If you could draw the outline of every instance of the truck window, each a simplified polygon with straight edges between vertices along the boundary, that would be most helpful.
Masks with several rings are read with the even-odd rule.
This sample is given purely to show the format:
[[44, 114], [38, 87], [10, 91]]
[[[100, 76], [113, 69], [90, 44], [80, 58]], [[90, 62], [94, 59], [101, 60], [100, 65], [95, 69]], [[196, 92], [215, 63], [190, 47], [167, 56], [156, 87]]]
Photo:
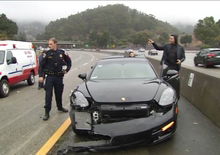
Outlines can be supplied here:
[[0, 64], [3, 64], [4, 63], [5, 51], [0, 51]]
[[8, 51], [7, 54], [6, 59], [7, 63], [10, 63], [13, 56], [11, 51]]

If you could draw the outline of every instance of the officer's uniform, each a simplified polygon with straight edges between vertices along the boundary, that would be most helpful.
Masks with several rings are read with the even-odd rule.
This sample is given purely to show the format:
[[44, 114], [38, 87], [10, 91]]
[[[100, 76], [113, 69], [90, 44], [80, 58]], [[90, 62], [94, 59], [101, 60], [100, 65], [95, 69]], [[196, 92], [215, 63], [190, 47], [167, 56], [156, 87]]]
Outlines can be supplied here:
[[53, 92], [53, 88], [54, 86], [55, 97], [58, 110], [62, 110], [63, 109], [62, 104], [62, 95], [64, 86], [63, 81], [64, 72], [66, 71], [67, 72], [70, 70], [71, 66], [71, 60], [68, 55], [66, 55], [64, 51], [60, 49], [55, 50], [57, 51], [52, 50], [48, 50], [44, 55], [43, 53], [43, 58], [40, 64], [40, 69], [39, 76], [42, 77], [43, 77], [44, 73], [46, 76], [45, 91], [46, 91], [45, 104], [44, 109], [45, 107], [45, 112], [49, 114], [49, 113], [51, 109], [51, 105]]

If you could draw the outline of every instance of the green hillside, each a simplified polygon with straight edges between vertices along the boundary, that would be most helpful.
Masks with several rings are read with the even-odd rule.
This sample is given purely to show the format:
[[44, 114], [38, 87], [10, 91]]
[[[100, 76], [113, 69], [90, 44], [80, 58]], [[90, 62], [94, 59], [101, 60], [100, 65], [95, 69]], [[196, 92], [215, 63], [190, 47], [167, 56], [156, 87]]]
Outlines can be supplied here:
[[161, 21], [157, 19], [152, 15], [148, 15], [137, 11], [121, 4], [116, 5], [108, 5], [104, 7], [100, 7], [93, 9], [89, 9], [83, 12], [73, 15], [72, 15], [67, 18], [62, 18], [51, 22], [47, 25], [45, 29], [45, 33], [39, 36], [38, 35], [38, 39], [47, 39], [51, 37], [55, 37], [60, 40], [65, 40], [80, 41], [84, 44], [95, 47], [103, 47], [101, 48], [124, 45], [129, 43], [144, 45], [146, 41], [149, 37], [156, 40], [165, 41], [169, 33], [178, 33], [178, 30], [169, 24]]

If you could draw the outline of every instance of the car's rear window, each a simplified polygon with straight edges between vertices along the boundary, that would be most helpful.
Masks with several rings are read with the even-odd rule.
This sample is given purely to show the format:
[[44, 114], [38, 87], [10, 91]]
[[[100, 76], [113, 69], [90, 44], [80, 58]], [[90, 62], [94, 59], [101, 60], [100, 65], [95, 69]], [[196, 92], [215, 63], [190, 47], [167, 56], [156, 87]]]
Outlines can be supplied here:
[[152, 79], [156, 78], [156, 75], [154, 71], [151, 66], [151, 65], [145, 62], [141, 62], [137, 61], [133, 62], [128, 61], [124, 62], [118, 62], [119, 61], [115, 62], [105, 63], [101, 64], [97, 64], [92, 73], [90, 77], [91, 80], [95, 80], [112, 79]]
[[0, 64], [3, 64], [4, 63], [5, 51], [0, 51]]

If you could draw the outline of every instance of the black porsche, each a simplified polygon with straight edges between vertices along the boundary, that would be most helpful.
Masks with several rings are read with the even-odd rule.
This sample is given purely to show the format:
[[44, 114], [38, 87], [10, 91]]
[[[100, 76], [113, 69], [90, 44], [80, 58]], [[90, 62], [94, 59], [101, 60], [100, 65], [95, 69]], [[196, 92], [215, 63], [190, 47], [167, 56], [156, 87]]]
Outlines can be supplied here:
[[70, 98], [70, 107], [71, 105], [70, 115], [73, 131], [78, 135], [87, 135], [91, 137], [98, 137], [108, 140], [111, 147], [126, 146], [145, 142], [150, 143], [158, 143], [172, 136], [176, 129], [177, 123], [177, 117], [178, 109], [177, 104], [179, 97], [179, 77], [177, 72], [171, 70], [167, 72], [167, 76], [162, 78], [157, 75], [151, 63], [146, 58], [140, 57], [128, 57], [126, 58], [118, 56], [119, 57], [112, 57], [100, 60], [96, 64], [91, 70], [89, 74], [84, 73], [79, 75], [78, 77], [85, 81], [74, 89], [71, 93]]

